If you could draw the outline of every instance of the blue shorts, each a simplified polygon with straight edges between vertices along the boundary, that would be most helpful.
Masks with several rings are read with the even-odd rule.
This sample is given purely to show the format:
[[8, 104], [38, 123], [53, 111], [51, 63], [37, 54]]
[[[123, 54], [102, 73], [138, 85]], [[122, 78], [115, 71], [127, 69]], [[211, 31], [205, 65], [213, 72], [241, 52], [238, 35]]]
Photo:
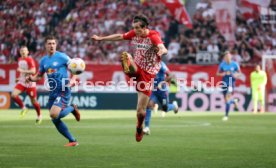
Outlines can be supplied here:
[[67, 107], [69, 104], [71, 96], [71, 92], [61, 92], [61, 93], [57, 95], [54, 97], [49, 97], [48, 103], [47, 106], [49, 110], [50, 110], [53, 105], [60, 107], [63, 109]]
[[163, 106], [168, 106], [169, 102], [169, 98], [168, 94], [169, 95], [168, 91], [164, 91], [156, 90], [158, 91], [153, 91], [150, 97], [150, 101], [151, 100], [156, 103], [159, 103]]
[[224, 97], [225, 96], [228, 94], [232, 94], [234, 90], [234, 86], [224, 86], [226, 87], [222, 87]]

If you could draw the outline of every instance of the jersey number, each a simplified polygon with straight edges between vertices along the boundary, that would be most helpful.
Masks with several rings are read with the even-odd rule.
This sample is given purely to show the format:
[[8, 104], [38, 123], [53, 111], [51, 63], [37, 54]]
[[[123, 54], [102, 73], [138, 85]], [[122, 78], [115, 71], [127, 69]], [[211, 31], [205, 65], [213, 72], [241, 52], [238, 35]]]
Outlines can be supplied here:
[[62, 97], [58, 97], [56, 98], [54, 103], [56, 104], [59, 103], [59, 102], [61, 98]]

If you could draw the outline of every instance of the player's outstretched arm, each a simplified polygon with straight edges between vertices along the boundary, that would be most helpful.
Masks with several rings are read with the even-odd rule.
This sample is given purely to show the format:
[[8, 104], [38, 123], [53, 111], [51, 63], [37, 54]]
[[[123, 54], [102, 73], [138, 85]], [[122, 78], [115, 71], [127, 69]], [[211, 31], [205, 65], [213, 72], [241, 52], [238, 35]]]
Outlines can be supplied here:
[[171, 80], [176, 78], [176, 77], [173, 73], [169, 72], [167, 72], [166, 75], [165, 81], [168, 82], [172, 81]]
[[36, 82], [40, 80], [41, 80], [41, 79], [43, 76], [43, 74], [39, 73], [35, 74], [37, 75], [31, 76], [31, 75], [26, 77], [26, 79], [27, 81]]
[[161, 55], [167, 54], [168, 51], [164, 45], [165, 44], [158, 44], [158, 46], [157, 46], [159, 50], [158, 49], [157, 55], [159, 56], [163, 56]]
[[216, 74], [218, 76], [224, 76], [225, 74], [226, 73], [220, 70], [218, 70]]
[[241, 72], [237, 72], [233, 74], [234, 78], [238, 78], [243, 74]]
[[123, 34], [114, 34], [106, 36], [101, 36], [93, 35], [91, 38], [96, 41], [116, 41], [125, 40], [123, 38]]
[[222, 68], [222, 65], [220, 64], [217, 71], [216, 76], [224, 76], [225, 74], [225, 73]]
[[233, 74], [234, 78], [239, 78], [241, 75], [242, 77], [242, 73], [240, 68], [238, 66], [238, 70]]

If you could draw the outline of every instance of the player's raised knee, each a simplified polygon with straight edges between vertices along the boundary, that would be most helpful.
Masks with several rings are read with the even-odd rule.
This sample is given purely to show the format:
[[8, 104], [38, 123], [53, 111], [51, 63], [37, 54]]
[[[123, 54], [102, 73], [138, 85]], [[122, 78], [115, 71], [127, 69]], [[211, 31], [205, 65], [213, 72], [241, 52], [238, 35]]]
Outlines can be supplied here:
[[147, 108], [142, 107], [138, 107], [137, 110], [137, 114], [144, 114], [146, 109]]
[[53, 119], [56, 119], [57, 118], [59, 114], [57, 113], [50, 113], [50, 117]]
[[11, 95], [11, 99], [12, 97], [13, 99], [17, 97], [18, 95], [12, 93]]
[[155, 104], [154, 102], [150, 101], [147, 106], [147, 108], [152, 109], [154, 108]]

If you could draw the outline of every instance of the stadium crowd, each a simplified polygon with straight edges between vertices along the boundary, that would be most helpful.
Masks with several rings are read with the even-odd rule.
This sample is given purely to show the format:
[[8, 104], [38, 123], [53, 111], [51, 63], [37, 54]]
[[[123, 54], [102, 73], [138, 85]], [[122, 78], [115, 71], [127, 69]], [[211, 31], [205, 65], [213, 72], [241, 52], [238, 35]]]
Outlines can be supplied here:
[[131, 27], [131, 18], [139, 12], [149, 16], [151, 27], [159, 31], [165, 43], [169, 50], [167, 61], [174, 63], [196, 63], [196, 55], [197, 51], [222, 52], [226, 50], [231, 50], [235, 60], [241, 63], [253, 63], [260, 60], [262, 54], [276, 54], [276, 33], [272, 29], [270, 25], [264, 25], [260, 23], [260, 18], [245, 19], [241, 13], [237, 10], [237, 17], [236, 42], [229, 44], [216, 28], [214, 17], [214, 13], [210, 1], [204, 0], [197, 4], [195, 13], [192, 17], [193, 25], [193, 29], [189, 29], [184, 26], [177, 23], [163, 4], [158, 1], [144, 2], [127, 0], [115, 2], [111, 0], [96, 1], [80, 0], [76, 2], [63, 0], [57, 1], [48, 0], [46, 1], [6, 1], [0, 2], [0, 18], [4, 21], [0, 23], [0, 39], [2, 42], [0, 48], [0, 62], [10, 62], [16, 60], [19, 54], [18, 49], [20, 45], [27, 45], [31, 51], [31, 55], [38, 59], [43, 55], [44, 49], [43, 42], [45, 35], [50, 33], [56, 35], [59, 41], [59, 46], [61, 51], [65, 51], [70, 57], [80, 57], [87, 61], [99, 63], [119, 63], [119, 53], [129, 49], [127, 42], [105, 43], [100, 44], [96, 42], [91, 41], [90, 37], [94, 34], [98, 34], [102, 35], [114, 33], [120, 33], [128, 31]]
[[73, 3], [73, 0], [61, 0], [57, 1], [51, 0], [31, 0], [27, 1], [15, 0], [9, 0], [5, 1], [0, 1], [0, 16], [1, 20], [0, 25], [0, 39], [1, 43], [0, 50], [0, 62], [5, 63], [14, 61], [18, 58], [19, 54], [19, 47], [22, 45], [27, 45], [30, 51], [32, 56], [39, 58], [42, 53], [41, 53], [44, 49], [43, 45], [44, 41], [44, 37], [53, 29], [66, 13], [66, 8], [68, 11], [68, 7], [72, 7]]
[[196, 63], [196, 54], [198, 51], [219, 52], [223, 52], [227, 50], [231, 51], [233, 56], [234, 60], [242, 64], [253, 64], [260, 61], [263, 54], [276, 54], [276, 31], [272, 29], [271, 25], [265, 25], [261, 23], [260, 16], [255, 17], [249, 19], [245, 17], [237, 7], [236, 20], [236, 26], [237, 26], [235, 34], [236, 41], [232, 43], [227, 42], [221, 34], [216, 27], [215, 22], [215, 12], [212, 8], [211, 1], [209, 0], [204, 0], [197, 4], [195, 13], [193, 16], [193, 29], [187, 29], [183, 26], [179, 26], [181, 27], [175, 37], [175, 39], [170, 42], [168, 47], [170, 52], [169, 58], [171, 62]]

